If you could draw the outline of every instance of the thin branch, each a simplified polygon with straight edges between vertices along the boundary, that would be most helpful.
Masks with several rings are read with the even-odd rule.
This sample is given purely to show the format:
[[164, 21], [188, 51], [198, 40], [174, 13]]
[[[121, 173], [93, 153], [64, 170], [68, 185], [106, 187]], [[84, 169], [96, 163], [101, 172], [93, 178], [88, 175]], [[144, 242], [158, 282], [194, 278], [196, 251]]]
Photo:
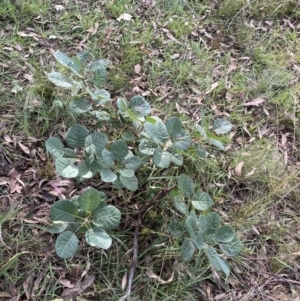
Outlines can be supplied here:
[[169, 189], [164, 189], [158, 192], [155, 197], [150, 200], [146, 203], [141, 206], [138, 210], [137, 215], [138, 216], [136, 225], [135, 226], [134, 236], [133, 251], [133, 256], [131, 265], [128, 278], [128, 283], [125, 295], [119, 299], [119, 301], [123, 301], [127, 300], [130, 296], [132, 287], [132, 283], [135, 271], [137, 266], [138, 248], [138, 240], [139, 230], [141, 223], [141, 215], [145, 212], [158, 201], [162, 199], [164, 197], [177, 186], [175, 186]]
[[133, 252], [133, 256], [131, 265], [128, 278], [128, 285], [126, 290], [126, 294], [121, 298], [120, 297], [119, 301], [124, 301], [128, 299], [131, 293], [133, 277], [137, 266], [138, 248], [138, 241], [139, 229], [141, 222], [141, 218], [140, 214], [139, 214], [137, 223], [135, 227], [134, 235]]
[[156, 194], [155, 197], [150, 200], [146, 203], [141, 206], [138, 213], [141, 214], [145, 212], [152, 206], [167, 195], [168, 193], [177, 187], [178, 186], [173, 186], [173, 187], [165, 189], [163, 189]]

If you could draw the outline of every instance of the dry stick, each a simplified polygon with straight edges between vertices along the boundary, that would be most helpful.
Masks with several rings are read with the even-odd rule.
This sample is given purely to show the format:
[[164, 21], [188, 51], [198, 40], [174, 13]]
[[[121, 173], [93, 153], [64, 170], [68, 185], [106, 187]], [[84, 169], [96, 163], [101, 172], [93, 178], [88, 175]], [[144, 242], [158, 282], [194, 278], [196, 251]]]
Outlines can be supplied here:
[[124, 301], [128, 299], [131, 293], [132, 284], [133, 278], [137, 264], [138, 246], [138, 241], [139, 229], [141, 221], [141, 216], [139, 213], [137, 223], [135, 227], [134, 235], [133, 252], [133, 256], [131, 265], [128, 278], [128, 285], [126, 290], [126, 294], [121, 298], [120, 297], [119, 301]]
[[138, 217], [137, 222], [135, 228], [134, 235], [133, 252], [133, 256], [131, 265], [128, 278], [128, 285], [126, 290], [126, 294], [121, 298], [120, 297], [119, 301], [124, 301], [128, 299], [130, 297], [132, 286], [133, 277], [137, 266], [138, 248], [138, 242], [139, 228], [141, 224], [141, 214], [145, 212], [159, 200], [166, 196], [170, 191], [177, 187], [178, 186], [175, 186], [169, 189], [164, 189], [159, 192], [158, 192], [156, 196], [141, 207], [138, 212]]

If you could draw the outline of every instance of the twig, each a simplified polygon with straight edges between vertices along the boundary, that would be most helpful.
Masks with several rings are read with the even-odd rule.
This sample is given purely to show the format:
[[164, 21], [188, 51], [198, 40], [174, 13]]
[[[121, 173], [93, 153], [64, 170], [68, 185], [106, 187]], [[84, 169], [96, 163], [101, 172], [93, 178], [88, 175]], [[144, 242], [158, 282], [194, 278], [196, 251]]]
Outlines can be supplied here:
[[165, 197], [168, 193], [177, 187], [178, 186], [173, 186], [173, 187], [165, 189], [162, 190], [157, 193], [154, 198], [153, 198], [146, 203], [142, 205], [139, 209], [139, 214], [146, 212], [146, 211], [158, 201]]
[[130, 296], [132, 287], [132, 283], [135, 271], [137, 266], [138, 248], [138, 242], [139, 228], [141, 224], [141, 215], [145, 212], [158, 201], [164, 197], [177, 186], [175, 186], [169, 189], [164, 189], [157, 193], [156, 196], [143, 205], [138, 209], [137, 216], [138, 216], [136, 225], [135, 226], [134, 236], [133, 251], [133, 256], [131, 265], [128, 278], [128, 283], [125, 295], [119, 299], [119, 301], [123, 301], [127, 300]]
[[128, 299], [131, 293], [133, 277], [137, 266], [138, 248], [138, 241], [139, 229], [141, 222], [141, 216], [139, 213], [137, 223], [135, 227], [134, 235], [133, 252], [133, 256], [131, 265], [128, 278], [128, 285], [126, 290], [126, 294], [121, 298], [120, 297], [119, 301], [124, 301]]

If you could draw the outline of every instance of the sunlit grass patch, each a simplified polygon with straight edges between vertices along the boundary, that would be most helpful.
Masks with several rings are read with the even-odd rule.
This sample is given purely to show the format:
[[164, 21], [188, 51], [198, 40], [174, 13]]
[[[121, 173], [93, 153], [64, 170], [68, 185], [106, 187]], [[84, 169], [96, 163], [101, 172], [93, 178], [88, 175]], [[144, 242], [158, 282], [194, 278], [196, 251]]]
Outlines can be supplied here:
[[266, 1], [250, 0], [251, 1], [243, 0], [225, 0], [220, 3], [218, 10], [218, 14], [229, 17], [236, 17], [239, 15], [251, 15], [257, 18], [275, 18], [282, 17], [286, 15], [293, 15], [296, 10], [296, 5], [295, 1], [289, 0], [270, 0]]
[[15, 0], [17, 1], [9, 0], [3, 0], [0, 4], [0, 20], [8, 21], [13, 20], [17, 25], [22, 19], [22, 26], [25, 26], [32, 22], [32, 18], [38, 17], [38, 15], [47, 13], [48, 9], [48, 4], [49, 4], [48, 0], [37, 0], [39, 1], [31, 0], [25, 1]]

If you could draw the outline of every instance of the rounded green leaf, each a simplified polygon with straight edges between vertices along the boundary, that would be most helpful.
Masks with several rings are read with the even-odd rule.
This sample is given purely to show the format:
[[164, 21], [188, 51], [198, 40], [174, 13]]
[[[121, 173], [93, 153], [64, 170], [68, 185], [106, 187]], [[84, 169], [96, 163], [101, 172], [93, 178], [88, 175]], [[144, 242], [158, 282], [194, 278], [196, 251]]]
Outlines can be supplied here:
[[200, 125], [196, 125], [195, 129], [196, 127], [196, 129], [205, 141], [207, 138], [206, 130], [201, 126]]
[[51, 225], [46, 228], [46, 230], [50, 233], [55, 234], [63, 232], [68, 226], [68, 223], [63, 221], [52, 221]]
[[115, 228], [119, 225], [121, 218], [121, 213], [116, 207], [109, 205], [105, 207], [96, 212], [93, 219], [93, 222], [96, 226], [108, 231]]
[[78, 215], [78, 209], [76, 205], [71, 201], [67, 200], [60, 200], [52, 205], [50, 211], [50, 216], [53, 221], [73, 222]]
[[69, 178], [74, 178], [78, 176], [79, 172], [78, 168], [74, 165], [74, 164], [76, 160], [72, 158], [56, 158], [55, 163], [56, 170], [62, 177]]
[[225, 119], [221, 118], [215, 120], [213, 127], [214, 132], [218, 134], [225, 134], [231, 131], [232, 127], [232, 126], [231, 122]]
[[188, 197], [193, 193], [194, 189], [194, 184], [191, 178], [184, 174], [182, 174], [179, 176], [178, 187], [181, 193], [184, 197]]
[[62, 143], [59, 139], [55, 137], [50, 137], [52, 138], [47, 139], [45, 144], [46, 148], [47, 151], [56, 158], [61, 157], [63, 157], [64, 153], [64, 147]]
[[209, 195], [209, 194], [206, 193], [202, 191], [199, 190], [195, 192], [192, 197], [192, 204], [196, 209], [201, 210], [206, 210], [212, 206], [213, 202], [213, 201]]
[[228, 262], [226, 260], [219, 256], [217, 259], [219, 264], [221, 268], [221, 269], [226, 276], [226, 278], [229, 276], [230, 272], [230, 268]]
[[74, 124], [76, 125], [71, 126], [69, 130], [67, 131], [66, 138], [67, 145], [72, 148], [77, 148], [84, 147], [85, 145], [85, 140], [86, 138], [89, 134], [88, 130], [83, 126], [79, 124]]
[[53, 107], [58, 108], [63, 108], [64, 106], [63, 102], [59, 100], [54, 100], [52, 103]]
[[121, 161], [127, 156], [128, 152], [128, 147], [125, 141], [120, 139], [118, 140], [117, 140], [112, 143], [110, 151], [111, 151], [112, 156], [116, 159]]
[[131, 98], [129, 102], [129, 108], [134, 110], [138, 112], [144, 116], [150, 114], [151, 112], [151, 108], [148, 102], [141, 96], [135, 96]]
[[210, 263], [215, 269], [217, 271], [223, 271], [228, 278], [230, 271], [228, 264], [224, 259], [220, 257], [216, 250], [212, 247], [210, 247], [205, 250], [205, 251]]
[[199, 158], [204, 159], [206, 159], [207, 155], [207, 153], [200, 145], [196, 144], [194, 144], [194, 147], [195, 151]]
[[71, 59], [72, 61], [72, 65], [69, 66], [70, 70], [76, 74], [78, 76], [82, 78], [84, 77], [79, 74], [81, 66], [81, 62], [79, 58], [77, 56], [73, 56]]
[[201, 214], [198, 219], [197, 222], [198, 226], [198, 230], [202, 233], [205, 233], [207, 229], [207, 220], [206, 216], [205, 216]]
[[[98, 106], [99, 105], [103, 105], [105, 104], [111, 100], [109, 92], [103, 89], [99, 89], [101, 90], [96, 90], [94, 93], [94, 99]], [[100, 74], [101, 77], [101, 72], [104, 72], [99, 69], [95, 72]], [[97, 85], [101, 85], [105, 83], [105, 78], [103, 78], [104, 82], [101, 84], [99, 84]], [[106, 71], [105, 69], [105, 73], [106, 75]]]
[[85, 162], [80, 162], [77, 167], [78, 169], [78, 176], [76, 177], [79, 177], [83, 179], [88, 179], [92, 178], [94, 174], [93, 173], [86, 164]]
[[101, 168], [100, 167], [97, 161], [94, 157], [95, 156], [93, 156], [85, 158], [84, 162], [89, 171], [92, 172], [93, 175], [98, 172], [99, 172]]
[[102, 121], [106, 121], [110, 120], [110, 116], [109, 113], [108, 113], [105, 111], [91, 111], [90, 113], [95, 116], [98, 120]]
[[205, 242], [208, 244], [212, 244], [214, 245], [218, 243], [217, 238], [216, 240], [216, 235], [213, 233], [208, 233], [203, 234], [205, 238]]
[[190, 214], [185, 221], [185, 228], [188, 233], [190, 236], [190, 237], [194, 239], [197, 229], [197, 217], [194, 211], [192, 210], [190, 213]]
[[202, 233], [198, 233], [196, 237], [194, 238], [193, 242], [199, 250], [204, 249], [208, 246], [205, 243], [205, 238], [203, 234]]
[[84, 64], [88, 61], [89, 57], [89, 53], [86, 51], [81, 51], [76, 54], [76, 55], [83, 64]]
[[210, 213], [206, 216], [207, 222], [207, 226], [205, 235], [206, 234], [216, 234], [217, 231], [220, 226], [220, 218], [218, 214], [214, 212]]
[[181, 120], [177, 117], [170, 117], [166, 123], [167, 130], [171, 138], [175, 135], [180, 134], [180, 133], [182, 129], [182, 125]]
[[190, 215], [189, 214], [189, 211], [187, 206], [184, 202], [180, 200], [179, 196], [176, 196], [173, 198], [174, 202], [175, 208], [180, 212], [186, 216]]
[[173, 221], [169, 223], [168, 228], [169, 233], [174, 236], [181, 236], [183, 234], [184, 228], [182, 224], [178, 222], [174, 221]]
[[55, 85], [62, 88], [72, 88], [73, 86], [73, 81], [69, 78], [63, 74], [62, 74], [58, 72], [52, 72], [48, 74], [48, 79]]
[[124, 98], [118, 98], [117, 101], [117, 106], [119, 110], [119, 113], [123, 114], [127, 111], [128, 107], [128, 103], [126, 99]]
[[98, 59], [93, 61], [89, 64], [88, 69], [89, 71], [93, 71], [99, 68], [106, 67], [109, 65], [109, 60], [107, 59]]
[[133, 133], [131, 132], [123, 132], [121, 136], [123, 140], [128, 141], [134, 141], [135, 139], [135, 137]]
[[72, 59], [66, 55], [66, 54], [59, 51], [54, 52], [54, 56], [57, 60], [59, 63], [68, 68], [72, 71], [77, 75], [81, 77], [79, 73], [81, 63], [78, 57], [73, 57]]
[[64, 154], [63, 157], [68, 158], [77, 158], [77, 154], [76, 153], [73, 149], [66, 148], [62, 149], [64, 150]]
[[136, 176], [128, 177], [126, 177], [122, 175], [120, 175], [120, 181], [124, 187], [132, 191], [136, 191], [138, 188], [138, 178], [137, 180]]
[[105, 147], [107, 143], [107, 138], [105, 134], [96, 132], [97, 133], [93, 133], [87, 136], [85, 140], [85, 151], [89, 153], [90, 154], [100, 154]]
[[167, 168], [170, 166], [171, 160], [171, 154], [167, 152], [162, 151], [161, 147], [159, 145], [155, 150], [153, 156], [153, 161], [155, 164], [156, 165], [161, 168]]
[[54, 54], [54, 56], [57, 60], [57, 61], [64, 66], [68, 67], [70, 67], [68, 66], [72, 64], [72, 61], [69, 56], [68, 57], [65, 53], [58, 51], [57, 50]]
[[222, 226], [217, 230], [216, 237], [216, 238], [219, 242], [224, 243], [228, 243], [232, 241], [234, 239], [235, 235], [234, 231], [228, 226]]
[[142, 159], [141, 161], [140, 157], [136, 156], [130, 156], [132, 157], [127, 157], [124, 161], [126, 168], [131, 169], [135, 171], [139, 169], [140, 168], [142, 164]]
[[80, 114], [83, 113], [88, 112], [91, 108], [92, 107], [90, 103], [87, 99], [83, 98], [75, 98], [75, 99], [71, 101], [69, 105], [69, 109], [72, 113], [76, 114]]
[[221, 141], [217, 140], [213, 138], [208, 137], [206, 140], [206, 141], [208, 144], [216, 146], [217, 148], [221, 150], [225, 150], [225, 148]]
[[129, 178], [133, 177], [134, 175], [134, 170], [130, 169], [125, 169], [123, 170], [119, 170], [119, 173], [123, 176]]
[[114, 188], [120, 190], [124, 188], [124, 187], [121, 182], [119, 178], [117, 178], [113, 183]]
[[99, 229], [91, 229], [86, 232], [85, 237], [86, 241], [90, 246], [97, 247], [104, 249], [108, 249], [111, 245], [112, 244], [112, 240], [110, 236], [103, 230]]
[[109, 169], [102, 169], [100, 172], [101, 179], [105, 182], [113, 182], [117, 179], [117, 175]]
[[78, 239], [74, 233], [70, 231], [66, 231], [62, 233], [58, 236], [58, 237], [55, 244], [55, 249], [57, 254], [60, 258], [67, 259], [72, 257], [76, 252], [78, 248]]
[[139, 151], [143, 154], [149, 155], [153, 155], [156, 148], [157, 148], [158, 144], [153, 141], [145, 139], [142, 139], [139, 145]]
[[165, 143], [169, 140], [169, 135], [166, 126], [161, 119], [157, 118], [157, 120], [155, 124], [153, 124], [149, 122], [145, 122], [144, 125], [145, 130], [148, 137], [156, 143], [160, 144], [164, 144]]
[[187, 262], [191, 260], [194, 254], [195, 250], [195, 246], [190, 239], [186, 238], [185, 238], [182, 245], [181, 249], [181, 253], [183, 261]]
[[217, 271], [221, 271], [221, 268], [219, 264], [217, 259], [219, 256], [217, 252], [214, 248], [210, 246], [211, 247], [208, 247], [205, 251], [210, 263]]
[[111, 152], [105, 149], [101, 152], [101, 157], [98, 157], [97, 162], [102, 169], [109, 169], [114, 165], [114, 161]]
[[92, 188], [83, 192], [79, 197], [77, 201], [78, 201], [80, 209], [81, 209], [86, 212], [91, 212], [97, 208], [100, 204], [100, 203], [104, 203], [105, 204], [106, 197], [104, 193], [97, 190], [93, 188]]
[[172, 143], [172, 147], [178, 149], [182, 150], [186, 150], [191, 144], [191, 138], [189, 134], [185, 131], [183, 130], [179, 133], [173, 134], [172, 138], [171, 136]]
[[178, 153], [172, 148], [168, 148], [167, 151], [170, 155], [171, 161], [172, 162], [176, 165], [181, 166], [183, 163], [183, 157], [182, 155]]
[[222, 251], [228, 256], [234, 256], [238, 255], [241, 251], [241, 243], [237, 237], [236, 236], [233, 240], [228, 243], [224, 244], [220, 244], [219, 246]]

